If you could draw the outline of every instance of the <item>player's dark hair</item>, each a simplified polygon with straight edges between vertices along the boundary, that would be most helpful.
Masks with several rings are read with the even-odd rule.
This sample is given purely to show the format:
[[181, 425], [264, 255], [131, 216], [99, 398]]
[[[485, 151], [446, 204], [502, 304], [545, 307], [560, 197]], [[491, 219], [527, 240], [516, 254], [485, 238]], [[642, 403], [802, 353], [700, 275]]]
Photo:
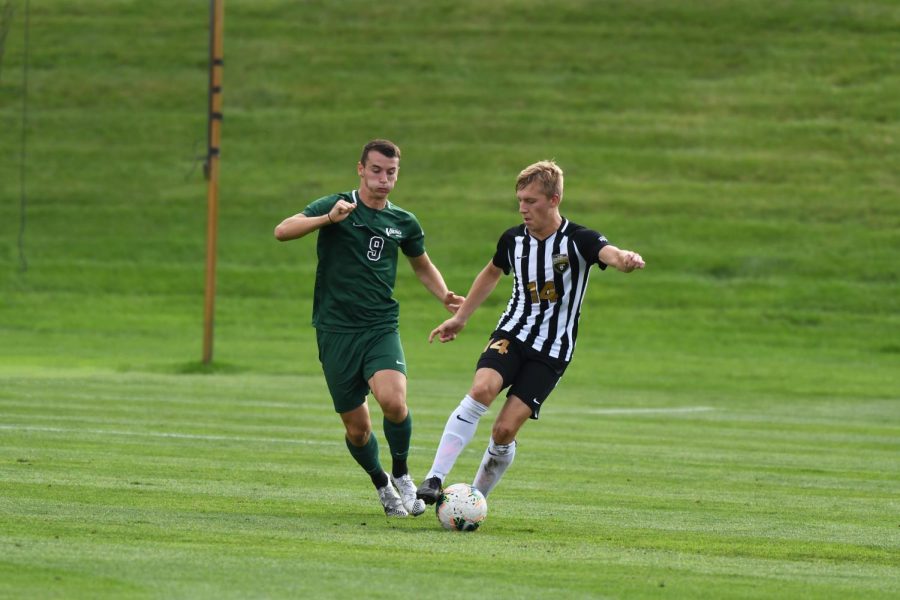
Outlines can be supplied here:
[[369, 152], [374, 150], [389, 158], [400, 158], [401, 154], [400, 148], [397, 145], [390, 141], [385, 139], [376, 139], [367, 143], [364, 148], [359, 162], [363, 165], [366, 165]]

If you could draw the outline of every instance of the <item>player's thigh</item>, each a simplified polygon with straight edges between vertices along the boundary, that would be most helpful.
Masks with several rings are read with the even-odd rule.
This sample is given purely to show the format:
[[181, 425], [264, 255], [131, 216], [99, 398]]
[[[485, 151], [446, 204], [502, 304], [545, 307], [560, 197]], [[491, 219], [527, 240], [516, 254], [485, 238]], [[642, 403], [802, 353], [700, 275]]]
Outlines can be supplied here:
[[485, 405], [489, 405], [500, 391], [513, 383], [518, 376], [522, 367], [524, 356], [521, 343], [510, 337], [504, 332], [495, 331], [478, 360], [476, 370], [476, 374], [470, 394], [474, 399]]
[[531, 418], [538, 419], [540, 410], [543, 404], [558, 383], [565, 369], [565, 364], [549, 364], [543, 360], [531, 360], [525, 361], [515, 380], [511, 385], [507, 396], [511, 398], [517, 398], [519, 402], [528, 407], [531, 413]]
[[407, 382], [406, 376], [402, 372], [391, 369], [383, 369], [375, 372], [369, 380], [369, 386], [385, 417], [390, 421], [396, 423], [402, 422], [407, 416], [406, 398]]
[[469, 392], [469, 396], [485, 406], [489, 406], [504, 387], [504, 383], [503, 376], [494, 367], [483, 367], [477, 369], [474, 377], [472, 386]]
[[399, 334], [396, 330], [384, 330], [380, 331], [367, 332], [364, 337], [365, 343], [362, 370], [365, 380], [370, 381], [377, 372], [385, 370], [396, 371], [403, 375], [405, 380], [406, 372], [406, 361]]
[[492, 437], [495, 443], [500, 444], [510, 444], [516, 437], [523, 424], [531, 418], [533, 414], [531, 409], [528, 405], [515, 395], [509, 395], [503, 407], [494, 422], [492, 430]]
[[402, 372], [391, 369], [383, 369], [375, 372], [369, 379], [368, 383], [371, 390], [376, 399], [383, 399], [386, 401], [393, 398], [404, 399], [406, 395], [407, 385], [407, 378]]
[[402, 421], [406, 416], [406, 361], [398, 332], [394, 330], [374, 332], [367, 337], [367, 345], [363, 362], [363, 374], [374, 396], [388, 419], [394, 422]]
[[319, 358], [335, 410], [338, 414], [348, 412], [362, 406], [369, 390], [366, 380], [362, 377], [364, 358], [364, 347], [359, 334], [326, 332], [317, 330], [317, 340], [319, 352]]

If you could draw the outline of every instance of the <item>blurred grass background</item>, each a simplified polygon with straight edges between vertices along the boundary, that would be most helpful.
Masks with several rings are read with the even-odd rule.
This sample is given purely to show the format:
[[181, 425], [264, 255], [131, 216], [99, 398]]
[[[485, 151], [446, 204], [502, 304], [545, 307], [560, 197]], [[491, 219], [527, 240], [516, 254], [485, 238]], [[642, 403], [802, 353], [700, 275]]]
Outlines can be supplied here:
[[[666, 2], [513, 2], [435, 2], [374, 6], [353, 2], [231, 2], [226, 17], [226, 57], [215, 361], [242, 369], [281, 373], [316, 372], [308, 323], [314, 264], [313, 242], [278, 245], [270, 235], [273, 225], [321, 195], [354, 187], [358, 148], [371, 137], [389, 136], [404, 148], [403, 171], [393, 200], [421, 217], [429, 251], [453, 288], [463, 291], [490, 255], [500, 231], [517, 221], [512, 184], [519, 169], [538, 159], [554, 157], [568, 174], [563, 213], [646, 255], [650, 270], [635, 277], [596, 276], [586, 305], [579, 355], [570, 378], [586, 382], [599, 362], [611, 367], [618, 385], [684, 386], [702, 369], [706, 387], [749, 389], [886, 394], [896, 390], [900, 200], [898, 196], [898, 8], [894, 2], [705, 2], [689, 7]], [[18, 268], [21, 18], [7, 39], [0, 91], [2, 360], [17, 367], [45, 365], [172, 371], [200, 357], [206, 190], [196, 158], [204, 152], [208, 16], [204, 2], [34, 2], [32, 12], [24, 274]], [[442, 315], [403, 268], [396, 293], [404, 306], [403, 333], [420, 362], [463, 374], [505, 299], [506, 283], [470, 326], [473, 333], [453, 348], [425, 351], [420, 341]]]

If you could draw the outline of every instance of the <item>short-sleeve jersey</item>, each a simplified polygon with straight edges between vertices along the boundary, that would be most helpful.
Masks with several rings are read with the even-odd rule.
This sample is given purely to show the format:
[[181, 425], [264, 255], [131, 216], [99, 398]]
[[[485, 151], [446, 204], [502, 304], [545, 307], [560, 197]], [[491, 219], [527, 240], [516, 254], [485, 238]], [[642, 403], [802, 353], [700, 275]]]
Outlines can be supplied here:
[[581, 308], [587, 287], [591, 265], [598, 264], [602, 270], [608, 266], [599, 260], [598, 252], [609, 243], [602, 234], [569, 221], [564, 218], [558, 230], [544, 240], [538, 240], [530, 236], [524, 224], [508, 229], [500, 238], [492, 263], [506, 274], [513, 273], [514, 277], [512, 293], [506, 309], [498, 322], [497, 329], [510, 333], [517, 339], [548, 357], [567, 362], [571, 360], [577, 334]]
[[327, 214], [340, 198], [356, 204], [356, 209], [340, 222], [324, 226], [318, 230], [317, 251], [318, 262], [315, 283], [312, 324], [318, 329], [335, 332], [351, 332], [379, 328], [397, 328], [399, 321], [399, 304], [393, 297], [399, 251], [410, 258], [424, 254], [424, 234], [415, 216], [389, 202], [383, 210], [374, 210], [365, 205], [355, 191], [335, 194], [315, 200], [303, 210], [303, 214], [309, 217]]

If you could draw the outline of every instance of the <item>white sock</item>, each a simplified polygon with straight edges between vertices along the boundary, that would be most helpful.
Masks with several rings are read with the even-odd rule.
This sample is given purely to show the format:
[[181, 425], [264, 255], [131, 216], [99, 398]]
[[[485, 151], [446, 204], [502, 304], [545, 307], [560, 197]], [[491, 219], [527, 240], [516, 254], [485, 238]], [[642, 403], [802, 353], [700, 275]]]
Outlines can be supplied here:
[[476, 431], [480, 417], [487, 412], [488, 407], [466, 395], [448, 419], [431, 468], [425, 479], [437, 476], [443, 482], [464, 448], [472, 439]]
[[514, 459], [516, 447], [515, 439], [511, 444], [497, 445], [492, 437], [472, 485], [486, 497], [500, 480], [507, 469]]

